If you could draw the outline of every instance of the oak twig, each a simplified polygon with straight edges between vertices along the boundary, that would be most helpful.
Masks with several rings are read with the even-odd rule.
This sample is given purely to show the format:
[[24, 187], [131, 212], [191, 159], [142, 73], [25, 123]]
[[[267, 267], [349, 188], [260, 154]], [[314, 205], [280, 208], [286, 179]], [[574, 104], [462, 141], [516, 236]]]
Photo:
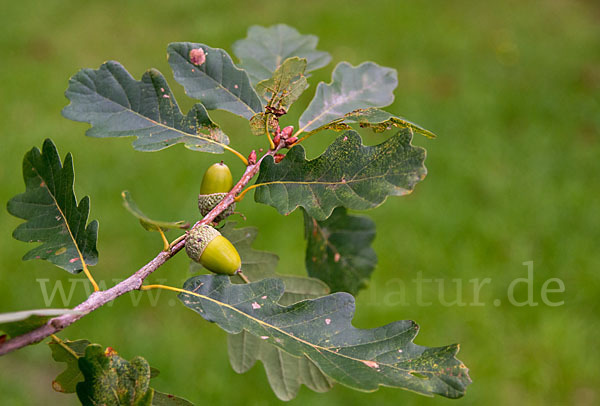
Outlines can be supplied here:
[[[141, 289], [144, 281], [147, 277], [184, 248], [185, 244], [184, 236], [180, 236], [170, 244], [170, 249], [159, 253], [156, 257], [126, 279], [106, 290], [93, 292], [86, 300], [72, 309], [78, 313], [74, 314], [67, 314], [50, 319], [47, 323], [36, 329], [19, 336], [14, 337], [0, 344], [0, 356], [11, 352], [31, 344], [36, 343], [64, 329], [86, 315], [128, 292]], [[276, 148], [265, 153], [256, 163], [247, 165], [245, 172], [240, 179], [222, 201], [201, 220], [195, 223], [194, 227], [205, 224], [210, 224], [222, 212], [234, 203], [236, 195], [243, 189], [258, 172], [262, 161], [267, 155], [274, 155], [280, 148]]]

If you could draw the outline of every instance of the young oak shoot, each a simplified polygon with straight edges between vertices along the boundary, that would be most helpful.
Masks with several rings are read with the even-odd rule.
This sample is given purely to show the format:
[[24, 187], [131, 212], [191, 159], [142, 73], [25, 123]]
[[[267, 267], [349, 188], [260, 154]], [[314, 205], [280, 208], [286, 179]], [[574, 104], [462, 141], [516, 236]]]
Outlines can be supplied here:
[[[353, 255], [364, 262], [368, 248], [358, 255], [353, 247], [369, 246], [370, 241], [353, 232], [343, 232], [352, 220], [342, 210], [364, 210], [382, 205], [388, 197], [409, 194], [426, 175], [424, 148], [412, 145], [413, 134], [432, 135], [410, 122], [378, 108], [390, 105], [397, 82], [396, 70], [368, 62], [355, 66], [341, 61], [334, 70], [330, 84], [320, 83], [314, 96], [298, 122], [281, 129], [279, 120], [308, 86], [306, 73], [324, 66], [330, 59], [327, 53], [316, 51], [317, 37], [301, 35], [291, 27], [279, 25], [268, 28], [251, 27], [246, 38], [233, 46], [240, 61], [236, 64], [226, 51], [198, 43], [173, 43], [168, 46], [169, 64], [187, 95], [200, 100], [186, 113], [181, 111], [163, 75], [153, 68], [146, 71], [138, 82], [119, 62], [107, 62], [98, 69], [84, 69], [71, 78], [66, 94], [71, 103], [62, 112], [67, 118], [92, 124], [86, 135], [96, 137], [136, 137], [132, 147], [140, 151], [157, 151], [180, 143], [190, 150], [219, 154], [232, 151], [247, 167], [236, 185], [226, 164], [215, 164], [205, 173], [198, 203], [203, 218], [138, 271], [109, 289], [94, 293], [69, 313], [52, 318], [8, 339], [0, 333], [0, 355], [44, 339], [127, 292], [160, 288], [176, 291], [184, 305], [232, 335], [248, 334], [264, 348], [289, 360], [308, 360], [273, 369], [274, 363], [264, 363], [268, 379], [279, 399], [293, 399], [302, 383], [318, 392], [330, 389], [335, 382], [361, 391], [372, 391], [381, 386], [396, 387], [428, 395], [438, 394], [453, 398], [463, 396], [470, 381], [466, 366], [455, 357], [459, 346], [425, 347], [413, 343], [419, 327], [414, 321], [402, 320], [372, 329], [358, 329], [352, 323], [355, 307], [353, 293], [364, 286], [351, 266]], [[38, 159], [33, 166], [23, 165], [27, 192], [10, 201], [9, 212], [28, 221], [15, 232], [16, 239], [43, 243], [25, 257], [45, 259], [74, 274], [97, 262], [96, 242], [97, 222], [86, 223], [90, 204], [86, 197], [78, 205], [74, 197], [71, 161], [68, 155], [63, 172], [58, 159]], [[256, 201], [270, 205], [285, 216], [301, 206], [316, 238], [308, 239], [307, 258], [319, 271], [311, 274], [330, 285], [320, 294], [306, 296], [299, 279], [294, 283], [252, 259], [235, 238], [210, 226], [225, 220], [236, 201], [254, 188]], [[268, 136], [269, 148], [263, 156], [257, 156], [258, 146], [246, 157], [229, 146], [229, 138], [212, 119], [209, 110], [229, 111], [248, 120], [251, 134]], [[191, 277], [182, 288], [143, 284], [148, 276], [184, 248], [190, 257], [215, 274]], [[327, 129], [344, 132], [318, 158], [307, 160], [304, 147], [297, 144]], [[102, 404], [115, 390], [90, 384], [106, 370], [100, 367], [97, 374], [87, 374], [81, 393], [88, 404]], [[123, 399], [138, 399], [139, 394], [150, 404], [153, 390], [125, 376], [119, 388]], [[350, 125], [383, 133], [397, 127], [397, 133], [375, 145], [364, 145], [360, 133], [350, 130]], [[114, 362], [147, 381], [151, 374], [147, 364], [113, 358]], [[104, 360], [102, 349], [95, 345], [85, 357], [90, 362]], [[321, 385], [307, 375], [314, 371], [322, 376]], [[338, 273], [347, 277], [326, 280], [325, 275]], [[153, 227], [157, 224], [138, 213], [138, 218]], [[232, 283], [233, 274], [243, 279], [247, 284]], [[293, 296], [298, 299], [284, 304], [280, 299]], [[247, 347], [236, 352], [247, 360]], [[72, 233], [46, 231], [63, 228]], [[290, 149], [286, 155], [276, 153], [283, 148]], [[257, 174], [256, 184], [246, 187]], [[370, 268], [363, 273], [362, 279], [368, 278]], [[252, 283], [241, 271], [243, 265]], [[366, 230], [374, 235], [374, 225]]]

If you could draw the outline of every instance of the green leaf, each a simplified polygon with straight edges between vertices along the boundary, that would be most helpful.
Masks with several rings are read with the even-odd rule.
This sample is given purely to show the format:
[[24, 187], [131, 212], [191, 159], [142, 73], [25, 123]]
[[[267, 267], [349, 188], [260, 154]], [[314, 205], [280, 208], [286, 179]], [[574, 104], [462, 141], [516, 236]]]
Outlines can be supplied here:
[[271, 78], [259, 82], [256, 86], [256, 90], [259, 96], [268, 102], [268, 106], [278, 109], [283, 109], [286, 113], [289, 108], [300, 96], [308, 86], [307, 80], [304, 74], [306, 67], [306, 59], [302, 59], [297, 57], [293, 57], [285, 60], [276, 70]]
[[266, 134], [267, 119], [268, 121], [269, 131], [272, 135], [274, 133], [279, 124], [278, 118], [274, 114], [258, 113], [251, 118], [249, 122], [250, 128], [253, 135], [260, 136]]
[[309, 216], [304, 210], [305, 232], [307, 246], [305, 262], [309, 276], [322, 280], [335, 292], [343, 291], [356, 295], [360, 289], [365, 287], [377, 263], [377, 257], [370, 245], [375, 237], [375, 224], [369, 217], [349, 215], [344, 207], [339, 207], [334, 210], [329, 218], [323, 221], [319, 221]]
[[187, 400], [173, 395], [164, 393], [154, 390], [154, 395], [152, 401], [152, 406], [193, 406], [194, 404]]
[[366, 62], [356, 67], [352, 67], [348, 62], [341, 62], [335, 68], [332, 75], [332, 80], [331, 84], [319, 83], [315, 96], [299, 120], [300, 132], [309, 132], [335, 120], [354, 110], [372, 107], [382, 107], [391, 104], [394, 99], [393, 92], [398, 83], [396, 70], [380, 66], [372, 62]]
[[329, 129], [336, 131], [348, 130], [352, 128], [347, 124], [357, 124], [362, 128], [371, 128], [374, 132], [378, 133], [397, 128], [408, 128], [419, 134], [431, 139], [436, 138], [435, 134], [403, 118], [391, 114], [385, 111], [375, 108], [370, 108], [366, 109], [360, 109], [353, 111], [318, 128], [310, 131], [310, 135], [324, 130]]
[[455, 356], [458, 351], [458, 345], [430, 348], [417, 345], [412, 342], [419, 328], [413, 321], [398, 321], [375, 329], [356, 329], [351, 323], [355, 307], [354, 298], [349, 294], [341, 292], [315, 299], [302, 301], [289, 306], [281, 306], [278, 302], [284, 292], [284, 283], [279, 279], [265, 279], [254, 283], [239, 285], [231, 284], [228, 277], [220, 275], [201, 275], [189, 279], [183, 287], [190, 292], [177, 295], [184, 304], [207, 320], [216, 323], [229, 334], [238, 334], [244, 330], [296, 357], [307, 357], [326, 375], [333, 380], [352, 388], [364, 391], [374, 391], [380, 386], [403, 388], [427, 395], [438, 394], [452, 398], [461, 397], [470, 381], [467, 369]]
[[321, 297], [330, 293], [330, 288], [322, 281], [316, 278], [285, 274], [286, 275], [278, 274], [275, 276], [284, 282], [285, 290], [283, 295], [278, 303], [285, 306], [293, 304], [302, 300]]
[[[303, 382], [313, 390], [323, 392], [331, 387], [330, 381], [306, 358], [293, 356], [270, 344], [242, 330], [240, 334], [228, 335], [229, 358], [233, 369], [239, 374], [248, 371], [259, 359], [263, 364], [270, 384], [277, 396], [283, 400], [289, 400], [296, 396], [299, 387]], [[257, 229], [253, 227], [234, 229], [234, 223], [227, 223], [220, 231], [237, 249], [242, 259], [242, 268], [245, 275], [253, 281], [275, 276], [283, 280], [285, 285], [285, 292], [279, 302], [284, 305], [291, 304], [304, 299], [323, 296], [329, 293], [329, 287], [317, 279], [290, 275], [276, 275], [275, 270], [278, 260], [277, 255], [269, 252], [254, 250], [251, 246], [257, 235]]]
[[55, 391], [65, 393], [72, 393], [76, 392], [76, 385], [85, 379], [79, 368], [78, 359], [85, 355], [85, 350], [91, 343], [87, 340], [80, 340], [72, 341], [66, 340], [58, 342], [53, 340], [48, 343], [51, 350], [53, 359], [58, 362], [63, 362], [67, 364], [66, 369], [52, 381], [52, 386]]
[[187, 94], [191, 97], [200, 100], [208, 110], [220, 109], [225, 110], [243, 117], [249, 119], [255, 114], [263, 110], [262, 103], [250, 83], [248, 76], [245, 71], [236, 67], [231, 58], [224, 50], [197, 43], [181, 42], [169, 44], [167, 51], [169, 63], [174, 73], [175, 80], [183, 86]]
[[436, 138], [435, 134], [403, 118], [394, 115], [385, 111], [375, 108], [370, 108], [366, 109], [359, 109], [345, 115], [343, 120], [348, 123], [355, 123], [364, 128], [370, 128], [375, 132], [382, 132], [391, 129], [395, 127], [400, 128], [407, 128], [412, 129], [415, 133], [420, 134], [428, 138]]
[[380, 144], [373, 146], [364, 146], [359, 134], [354, 131], [349, 131], [339, 136], [322, 155], [312, 160], [306, 160], [304, 148], [300, 145], [294, 146], [279, 164], [275, 164], [273, 157], [266, 157], [262, 162], [256, 184], [255, 201], [273, 206], [282, 214], [287, 215], [300, 206], [304, 208], [310, 216], [320, 221], [327, 219], [335, 207], [341, 206], [357, 210], [364, 210], [376, 207], [383, 203], [388, 195], [398, 196], [411, 193], [416, 184], [426, 176], [426, 169], [424, 165], [425, 152], [423, 148], [411, 145], [412, 133], [409, 129], [404, 129]]
[[141, 81], [136, 81], [118, 62], [110, 61], [103, 64], [98, 70], [82, 69], [69, 80], [69, 86], [65, 94], [71, 103], [63, 109], [63, 115], [72, 120], [90, 123], [92, 127], [85, 134], [92, 137], [123, 137], [134, 136], [138, 138], [132, 143], [135, 149], [141, 151], [157, 151], [179, 143], [184, 143], [185, 147], [192, 150], [214, 153], [222, 153], [229, 141], [227, 137], [210, 118], [205, 108], [200, 104], [194, 105], [187, 115], [183, 115], [163, 75], [157, 70], [151, 69], [143, 74]]
[[[76, 386], [79, 382], [83, 382], [85, 378], [79, 367], [79, 358], [84, 357], [86, 349], [91, 343], [87, 340], [78, 340], [74, 341], [66, 340], [53, 340], [48, 343], [51, 350], [53, 359], [58, 362], [63, 362], [67, 364], [67, 368], [52, 382], [52, 386], [55, 391], [66, 393], [72, 393], [76, 392]], [[171, 405], [176, 406], [193, 405], [189, 401], [172, 395], [154, 391], [154, 395], [151, 402], [153, 406]], [[157, 377], [160, 373], [158, 369], [150, 367], [150, 379]]]
[[233, 47], [234, 54], [241, 60], [240, 66], [245, 69], [254, 85], [261, 81], [269, 78], [286, 59], [296, 56], [307, 60], [306, 72], [310, 72], [325, 66], [330, 62], [331, 56], [326, 52], [315, 50], [319, 39], [313, 35], [302, 35], [295, 29], [283, 24], [279, 24], [267, 28], [259, 26], [252, 26], [248, 29], [247, 38], [234, 42]]
[[85, 349], [85, 355], [78, 359], [78, 365], [85, 379], [76, 385], [77, 396], [84, 406], [104, 405], [108, 406], [125, 404], [139, 406], [152, 404], [153, 390], [149, 385], [151, 372], [148, 362], [142, 357], [135, 357], [130, 361], [125, 360], [110, 348], [104, 351], [100, 345], [92, 344]]
[[185, 229], [189, 228], [189, 223], [183, 221], [169, 222], [153, 220], [149, 218], [140, 210], [128, 191], [123, 191], [121, 195], [123, 199], [123, 205], [131, 214], [137, 218], [144, 229], [151, 231], [158, 231], [159, 229], [166, 231], [169, 229]]
[[49, 139], [45, 139], [41, 152], [35, 147], [26, 154], [23, 161], [23, 175], [26, 187], [25, 193], [15, 196], [8, 202], [7, 209], [10, 214], [27, 221], [14, 230], [13, 237], [18, 240], [28, 242], [38, 242], [42, 244], [24, 254], [23, 260], [38, 259], [46, 260], [74, 274], [80, 272], [85, 264], [90, 265], [97, 265], [98, 255], [96, 247], [98, 228], [98, 223], [95, 219], [86, 226], [90, 207], [90, 199], [86, 196], [77, 204], [74, 192], [74, 168], [71, 154], [67, 153], [63, 166], [54, 143]]
[[[266, 341], [243, 330], [240, 334], [228, 334], [229, 359], [233, 369], [238, 373], [246, 372], [259, 360], [263, 363], [269, 383], [277, 397], [282, 400], [291, 400], [297, 395], [300, 385], [304, 384], [312, 390], [318, 392], [324, 392], [332, 388], [333, 382], [325, 375], [319, 369], [308, 357], [297, 357], [288, 353]], [[285, 291], [278, 304], [289, 305], [308, 298], [314, 298], [323, 296], [329, 293], [329, 288], [323, 283], [317, 279], [286, 275], [279, 277], [284, 281]]]
[[79, 314], [79, 312], [69, 309], [39, 309], [35, 310], [31, 310], [8, 313], [0, 313], [0, 332], [3, 332], [10, 337], [16, 337], [38, 328], [46, 324], [47, 321], [55, 317], [67, 314]]

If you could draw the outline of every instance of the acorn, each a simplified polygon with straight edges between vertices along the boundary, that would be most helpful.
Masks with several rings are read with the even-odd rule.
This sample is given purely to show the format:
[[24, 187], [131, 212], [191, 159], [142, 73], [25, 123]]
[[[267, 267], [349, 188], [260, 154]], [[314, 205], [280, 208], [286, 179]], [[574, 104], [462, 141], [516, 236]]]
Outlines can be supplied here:
[[187, 255], [194, 261], [199, 263], [211, 272], [219, 274], [232, 275], [241, 268], [241, 259], [236, 249], [229, 240], [222, 236], [220, 232], [208, 225], [203, 225], [192, 229], [187, 233], [185, 241], [185, 247]]
[[[208, 168], [203, 177], [200, 189], [200, 193], [198, 199], [198, 206], [202, 216], [206, 216], [210, 211], [222, 201], [233, 186], [233, 180], [231, 172], [226, 164], [221, 162], [214, 164]], [[235, 207], [235, 203], [232, 204], [213, 220], [218, 223], [234, 213]]]

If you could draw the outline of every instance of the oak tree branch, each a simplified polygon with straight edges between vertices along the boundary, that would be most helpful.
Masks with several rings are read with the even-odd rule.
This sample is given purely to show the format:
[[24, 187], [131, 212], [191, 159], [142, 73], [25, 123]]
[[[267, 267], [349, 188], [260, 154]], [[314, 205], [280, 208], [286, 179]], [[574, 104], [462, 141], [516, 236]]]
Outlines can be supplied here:
[[[0, 345], [0, 356], [37, 342], [64, 329], [86, 315], [108, 303], [120, 296], [131, 291], [140, 289], [145, 279], [167, 261], [174, 256], [185, 246], [184, 238], [178, 238], [168, 251], [162, 251], [153, 259], [128, 278], [107, 290], [94, 292], [82, 303], [72, 309], [78, 313], [67, 314], [50, 319], [46, 324], [36, 329], [6, 341]], [[216, 217], [233, 203], [236, 195], [244, 188], [257, 173], [264, 158], [269, 155], [274, 155], [279, 149], [279, 147], [266, 153], [255, 163], [248, 165], [243, 175], [221, 202], [202, 219], [196, 223], [194, 227], [205, 224], [210, 224]]]

